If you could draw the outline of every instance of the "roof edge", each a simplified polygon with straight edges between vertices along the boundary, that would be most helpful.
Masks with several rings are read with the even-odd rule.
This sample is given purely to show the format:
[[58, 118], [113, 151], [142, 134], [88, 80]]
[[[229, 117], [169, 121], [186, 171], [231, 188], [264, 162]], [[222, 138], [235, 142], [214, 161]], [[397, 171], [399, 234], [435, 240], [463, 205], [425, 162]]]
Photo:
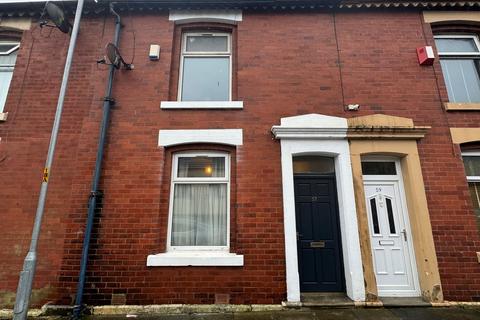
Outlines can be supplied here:
[[[461, 8], [465, 10], [478, 10], [480, 6], [480, 0], [476, 1], [397, 1], [387, 0], [383, 1], [327, 0], [192, 0], [188, 1], [182, 0], [140, 0], [136, 1], [128, 0], [101, 0], [97, 3], [92, 0], [86, 0], [84, 15], [91, 15], [102, 14], [107, 11], [109, 3], [115, 2], [119, 11], [153, 13], [171, 10], [230, 9], [257, 11], [303, 11], [326, 10], [385, 9], [426, 9], [445, 10]], [[0, 4], [0, 18], [11, 17], [40, 17], [46, 0], [3, 0]], [[74, 14], [77, 0], [49, 0], [61, 3], [70, 15]]]

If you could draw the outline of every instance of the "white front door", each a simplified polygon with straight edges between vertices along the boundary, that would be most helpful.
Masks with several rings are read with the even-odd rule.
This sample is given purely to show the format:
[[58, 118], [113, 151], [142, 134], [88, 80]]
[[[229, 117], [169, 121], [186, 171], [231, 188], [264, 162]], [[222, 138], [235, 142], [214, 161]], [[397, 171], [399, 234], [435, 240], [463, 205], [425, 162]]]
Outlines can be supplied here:
[[[391, 167], [396, 169], [383, 175], [381, 170], [377, 171], [375, 175], [364, 175], [364, 186], [372, 252], [378, 292], [378, 296], [419, 296], [420, 294], [417, 277], [413, 247], [403, 187], [400, 178], [400, 165], [396, 164]], [[382, 165], [379, 161], [377, 165]]]

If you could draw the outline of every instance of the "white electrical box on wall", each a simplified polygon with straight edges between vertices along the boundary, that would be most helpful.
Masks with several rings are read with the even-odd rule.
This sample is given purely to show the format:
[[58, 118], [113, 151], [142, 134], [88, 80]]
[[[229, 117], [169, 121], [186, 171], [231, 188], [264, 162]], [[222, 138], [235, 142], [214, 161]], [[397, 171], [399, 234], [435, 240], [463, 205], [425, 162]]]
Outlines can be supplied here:
[[159, 60], [160, 50], [160, 45], [156, 45], [152, 44], [153, 45], [150, 45], [149, 57], [151, 61]]

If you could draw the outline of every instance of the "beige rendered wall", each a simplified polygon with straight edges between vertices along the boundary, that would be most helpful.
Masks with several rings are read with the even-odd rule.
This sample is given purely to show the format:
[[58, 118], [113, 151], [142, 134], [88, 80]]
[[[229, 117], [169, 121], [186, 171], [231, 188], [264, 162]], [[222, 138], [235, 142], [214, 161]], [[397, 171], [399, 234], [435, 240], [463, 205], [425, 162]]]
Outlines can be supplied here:
[[364, 197], [363, 184], [361, 169], [361, 156], [372, 154], [396, 156], [400, 158], [412, 235], [421, 292], [424, 299], [430, 302], [442, 301], [443, 297], [429, 214], [419, 157], [415, 140], [379, 140], [350, 140], [350, 146], [355, 194], [363, 262], [367, 296], [373, 297], [377, 295], [377, 290], [373, 266], [373, 260], [371, 252], [367, 213]]

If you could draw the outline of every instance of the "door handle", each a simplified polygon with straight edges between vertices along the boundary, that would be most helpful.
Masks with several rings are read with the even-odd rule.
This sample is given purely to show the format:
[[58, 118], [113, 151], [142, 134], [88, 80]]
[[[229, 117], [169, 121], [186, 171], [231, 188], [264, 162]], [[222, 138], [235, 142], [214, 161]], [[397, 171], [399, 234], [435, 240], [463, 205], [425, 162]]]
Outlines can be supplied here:
[[401, 232], [403, 235], [405, 241], [407, 241], [407, 233], [406, 229], [403, 229]]

